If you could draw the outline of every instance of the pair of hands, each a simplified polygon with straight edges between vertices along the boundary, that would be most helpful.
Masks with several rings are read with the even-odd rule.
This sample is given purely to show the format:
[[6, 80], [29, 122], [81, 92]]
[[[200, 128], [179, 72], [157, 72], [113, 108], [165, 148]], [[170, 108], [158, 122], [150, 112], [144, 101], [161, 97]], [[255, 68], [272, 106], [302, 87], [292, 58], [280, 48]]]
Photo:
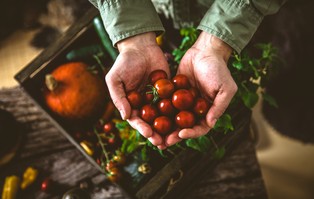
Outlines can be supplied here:
[[207, 114], [205, 119], [198, 125], [190, 129], [183, 129], [179, 131], [175, 131], [164, 138], [157, 133], [145, 122], [140, 118], [137, 110], [132, 110], [130, 105], [126, 97], [126, 93], [132, 90], [143, 90], [147, 82], [149, 74], [153, 71], [159, 69], [165, 70], [170, 78], [169, 66], [162, 51], [156, 42], [156, 35], [152, 32], [148, 32], [120, 41], [117, 45], [120, 53], [111, 69], [106, 76], [106, 82], [113, 102], [121, 114], [122, 119], [127, 120], [132, 127], [136, 129], [154, 145], [163, 150], [167, 147], [175, 144], [183, 139], [194, 138], [204, 135], [214, 126], [217, 120], [223, 113], [228, 106], [237, 89], [237, 87], [227, 67], [227, 62], [233, 49], [219, 39], [205, 32], [202, 32], [193, 46], [186, 52], [179, 65], [177, 73], [186, 75], [189, 78], [191, 85], [198, 88], [205, 98], [210, 99], [213, 103]]

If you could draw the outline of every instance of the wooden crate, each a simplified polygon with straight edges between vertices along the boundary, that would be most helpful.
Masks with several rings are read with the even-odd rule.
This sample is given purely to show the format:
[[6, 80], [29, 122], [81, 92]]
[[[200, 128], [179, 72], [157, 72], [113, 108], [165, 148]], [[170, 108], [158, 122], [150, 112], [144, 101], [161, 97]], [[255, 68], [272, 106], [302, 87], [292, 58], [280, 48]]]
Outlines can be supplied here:
[[[98, 44], [102, 42], [93, 28], [92, 22], [94, 18], [98, 16], [98, 10], [92, 8], [73, 26], [58, 40], [46, 49], [35, 59], [18, 73], [16, 74], [15, 78], [19, 83], [24, 91], [59, 130], [99, 171], [103, 172], [102, 168], [95, 161], [80, 145], [71, 135], [70, 130], [64, 122], [53, 114], [46, 106], [40, 94], [42, 90], [45, 74], [51, 71], [57, 66], [63, 63], [66, 55], [71, 49], [87, 44]], [[123, 180], [119, 185], [124, 193], [131, 198], [178, 198], [179, 194], [183, 194], [186, 187], [195, 180], [204, 171], [215, 167], [221, 161], [213, 157], [214, 145], [207, 153], [201, 153], [191, 149], [183, 150], [167, 158], [163, 158], [158, 154], [152, 154], [153, 158], [153, 165], [156, 165], [150, 174], [141, 176], [137, 179], [137, 183], [130, 177]], [[218, 145], [226, 146], [227, 152], [249, 132], [249, 127], [251, 115], [250, 111], [244, 108], [241, 108], [233, 113], [235, 131], [227, 134], [217, 133], [213, 135]], [[125, 171], [130, 173], [132, 177], [132, 162], [126, 166]], [[105, 64], [111, 66], [114, 61], [109, 55], [107, 60], [105, 60]]]

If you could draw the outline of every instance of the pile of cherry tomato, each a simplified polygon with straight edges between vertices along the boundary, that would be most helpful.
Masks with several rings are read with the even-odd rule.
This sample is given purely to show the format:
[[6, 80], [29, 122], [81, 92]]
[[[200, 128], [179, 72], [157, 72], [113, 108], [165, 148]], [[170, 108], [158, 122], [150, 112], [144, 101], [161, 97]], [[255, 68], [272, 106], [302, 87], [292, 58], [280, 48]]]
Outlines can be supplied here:
[[181, 74], [176, 75], [172, 79], [168, 79], [167, 73], [162, 70], [156, 70], [150, 73], [148, 81], [147, 90], [142, 92], [134, 90], [127, 94], [127, 98], [132, 108], [139, 110], [140, 117], [151, 126], [153, 130], [164, 136], [167, 135], [177, 129], [191, 128], [206, 116], [211, 104], [206, 99], [201, 96], [199, 91], [194, 87], [192, 87], [188, 79], [185, 75]]

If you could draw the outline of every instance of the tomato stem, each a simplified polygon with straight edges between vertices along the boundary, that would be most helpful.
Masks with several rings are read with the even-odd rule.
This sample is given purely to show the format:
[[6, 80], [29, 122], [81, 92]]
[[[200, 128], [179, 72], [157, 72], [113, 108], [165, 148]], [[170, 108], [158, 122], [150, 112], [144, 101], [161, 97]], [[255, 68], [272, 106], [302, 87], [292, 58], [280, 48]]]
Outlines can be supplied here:
[[212, 136], [209, 136], [210, 139], [216, 149], [218, 149], [219, 148], [217, 144]]
[[149, 86], [150, 91], [145, 92], [148, 94], [153, 94], [153, 98], [152, 102], [155, 103], [159, 100], [159, 95], [156, 88], [155, 87], [151, 85], [147, 85], [148, 88]]
[[102, 149], [102, 151], [105, 156], [107, 162], [109, 162], [109, 157], [108, 153], [105, 148], [105, 145], [102, 140], [96, 128], [94, 126], [94, 132], [96, 135], [98, 139], [98, 143], [99, 142]]
[[51, 91], [53, 91], [57, 88], [58, 84], [57, 80], [50, 74], [47, 74], [45, 77], [45, 83], [47, 88]]

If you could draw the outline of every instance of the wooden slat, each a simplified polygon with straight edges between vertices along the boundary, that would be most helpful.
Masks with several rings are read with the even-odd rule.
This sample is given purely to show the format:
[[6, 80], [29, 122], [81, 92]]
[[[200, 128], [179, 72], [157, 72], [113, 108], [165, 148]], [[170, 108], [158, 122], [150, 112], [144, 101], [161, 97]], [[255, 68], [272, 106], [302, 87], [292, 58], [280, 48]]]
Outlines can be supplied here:
[[[40, 178], [49, 177], [62, 186], [60, 190], [54, 194], [47, 194], [41, 191], [39, 187], [33, 187], [30, 191], [22, 193], [23, 199], [50, 199], [52, 198], [59, 199], [66, 190], [77, 185], [77, 183], [86, 179], [93, 181], [93, 187], [91, 194], [96, 198], [103, 199], [102, 195], [106, 195], [110, 198], [116, 199], [127, 198], [120, 190], [117, 186], [107, 182], [104, 175], [101, 173], [64, 137], [40, 111], [20, 88], [17, 87], [12, 89], [5, 89], [0, 91], [0, 107], [12, 113], [16, 119], [24, 127], [22, 133], [23, 139], [21, 147], [17, 155], [14, 160], [0, 169], [0, 187], [2, 189], [4, 178], [9, 175], [17, 175], [21, 177], [23, 172], [28, 166], [32, 166], [40, 170]], [[104, 186], [104, 181], [107, 184]]]

